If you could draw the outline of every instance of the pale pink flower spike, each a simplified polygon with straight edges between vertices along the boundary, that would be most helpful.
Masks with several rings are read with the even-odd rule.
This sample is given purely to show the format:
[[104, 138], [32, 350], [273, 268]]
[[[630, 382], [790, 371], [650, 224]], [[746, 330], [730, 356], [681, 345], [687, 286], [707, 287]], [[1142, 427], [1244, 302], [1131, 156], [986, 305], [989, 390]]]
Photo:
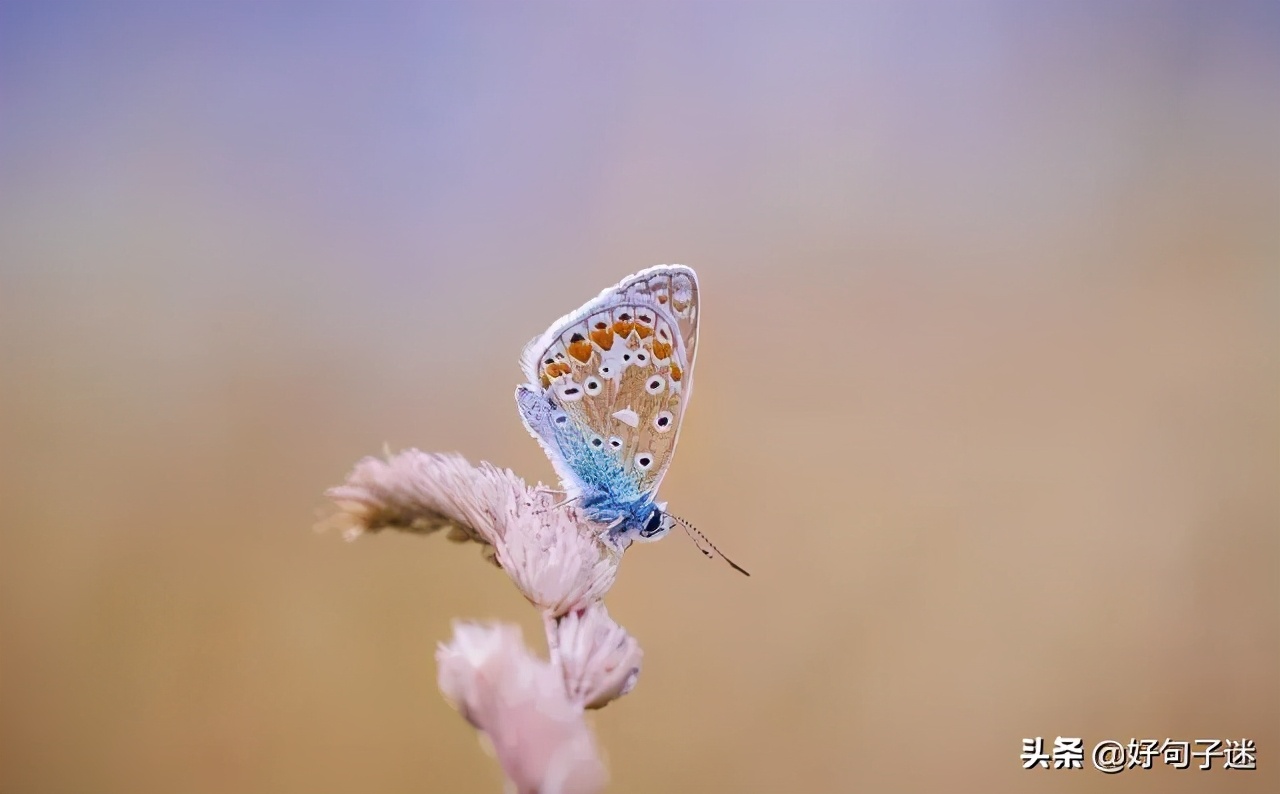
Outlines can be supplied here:
[[587, 794], [602, 790], [608, 777], [580, 706], [567, 698], [560, 673], [553, 665], [532, 655], [523, 643], [519, 627], [499, 624], [485, 626], [455, 621], [453, 640], [436, 651], [440, 691], [475, 728], [486, 735], [510, 784], [518, 792], [536, 793]]
[[455, 622], [453, 639], [437, 651], [439, 687], [445, 696], [473, 726], [488, 738], [511, 787], [521, 794], [587, 794], [603, 790], [608, 776], [584, 716], [584, 709], [597, 709], [632, 690], [639, 675], [642, 653], [636, 641], [611, 619], [601, 599], [615, 580], [621, 552], [601, 541], [601, 528], [587, 522], [570, 506], [559, 506], [542, 488], [531, 488], [512, 472], [484, 463], [474, 467], [459, 455], [425, 453], [412, 449], [380, 459], [370, 457], [360, 461], [344, 483], [326, 492], [342, 511], [327, 523], [340, 526], [349, 540], [387, 528], [427, 535], [444, 529], [452, 541], [481, 543], [485, 556], [506, 571], [522, 594], [542, 611], [551, 659], [543, 662], [525, 648], [518, 627]]

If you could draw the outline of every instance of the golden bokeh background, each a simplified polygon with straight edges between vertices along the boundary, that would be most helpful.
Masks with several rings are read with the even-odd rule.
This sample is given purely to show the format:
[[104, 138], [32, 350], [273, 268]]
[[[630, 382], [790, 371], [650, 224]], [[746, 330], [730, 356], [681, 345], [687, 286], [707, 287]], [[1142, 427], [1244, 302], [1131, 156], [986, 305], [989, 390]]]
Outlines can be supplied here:
[[[324, 490], [384, 445], [461, 452], [548, 481], [552, 470], [520, 425], [512, 398], [521, 346], [551, 321], [635, 269], [671, 261], [698, 268], [704, 299], [697, 392], [662, 496], [754, 574], [745, 580], [678, 537], [631, 550], [607, 604], [647, 653], [638, 689], [593, 717], [618, 792], [1276, 791], [1280, 732], [1280, 19], [1275, 3], [201, 3], [5, 2], [0, 7], [0, 628], [0, 791], [6, 793], [498, 792], [499, 770], [436, 690], [433, 653], [455, 617], [518, 621], [541, 649], [538, 616], [474, 549], [398, 534], [347, 542], [312, 530]], [[1259, 771], [1022, 771], [1022, 738], [1254, 738]]]

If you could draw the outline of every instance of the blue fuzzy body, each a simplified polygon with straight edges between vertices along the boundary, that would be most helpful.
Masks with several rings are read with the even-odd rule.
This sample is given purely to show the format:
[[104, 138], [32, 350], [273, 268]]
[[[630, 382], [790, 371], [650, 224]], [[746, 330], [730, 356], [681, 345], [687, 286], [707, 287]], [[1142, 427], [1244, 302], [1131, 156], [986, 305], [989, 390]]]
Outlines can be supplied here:
[[517, 401], [521, 415], [527, 427], [544, 448], [565, 485], [580, 502], [583, 513], [591, 521], [606, 525], [618, 524], [609, 530], [610, 539], [616, 540], [639, 532], [656, 508], [652, 493], [641, 489], [633, 475], [626, 471], [619, 460], [610, 450], [591, 446], [592, 432], [558, 411], [552, 403], [523, 385], [517, 392]]

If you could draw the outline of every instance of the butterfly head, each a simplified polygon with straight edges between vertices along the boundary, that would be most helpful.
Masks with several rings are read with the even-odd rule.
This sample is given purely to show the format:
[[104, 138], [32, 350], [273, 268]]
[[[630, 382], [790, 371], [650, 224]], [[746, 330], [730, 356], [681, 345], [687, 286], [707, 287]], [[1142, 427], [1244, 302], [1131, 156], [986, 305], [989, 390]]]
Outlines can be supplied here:
[[708, 539], [689, 522], [666, 511], [666, 503], [642, 501], [634, 505], [630, 514], [624, 513], [617, 518], [609, 528], [609, 537], [616, 549], [625, 550], [633, 542], [651, 542], [662, 538], [677, 525], [681, 525], [700, 551], [707, 557], [718, 556], [740, 573], [749, 576], [748, 572], [719, 551]]
[[644, 525], [636, 534], [636, 540], [642, 542], [650, 542], [658, 540], [665, 536], [676, 524], [675, 519], [664, 511], [665, 505], [655, 506]]

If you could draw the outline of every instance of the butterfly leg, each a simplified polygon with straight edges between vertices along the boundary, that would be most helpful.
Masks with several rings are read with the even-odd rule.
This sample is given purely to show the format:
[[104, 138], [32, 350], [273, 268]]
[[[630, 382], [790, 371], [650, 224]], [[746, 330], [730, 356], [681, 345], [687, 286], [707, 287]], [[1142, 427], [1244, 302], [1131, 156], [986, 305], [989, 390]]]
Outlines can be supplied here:
[[534, 511], [534, 515], [545, 513], [567, 505], [580, 499], [580, 497], [571, 497], [551, 506], [538, 509]]

